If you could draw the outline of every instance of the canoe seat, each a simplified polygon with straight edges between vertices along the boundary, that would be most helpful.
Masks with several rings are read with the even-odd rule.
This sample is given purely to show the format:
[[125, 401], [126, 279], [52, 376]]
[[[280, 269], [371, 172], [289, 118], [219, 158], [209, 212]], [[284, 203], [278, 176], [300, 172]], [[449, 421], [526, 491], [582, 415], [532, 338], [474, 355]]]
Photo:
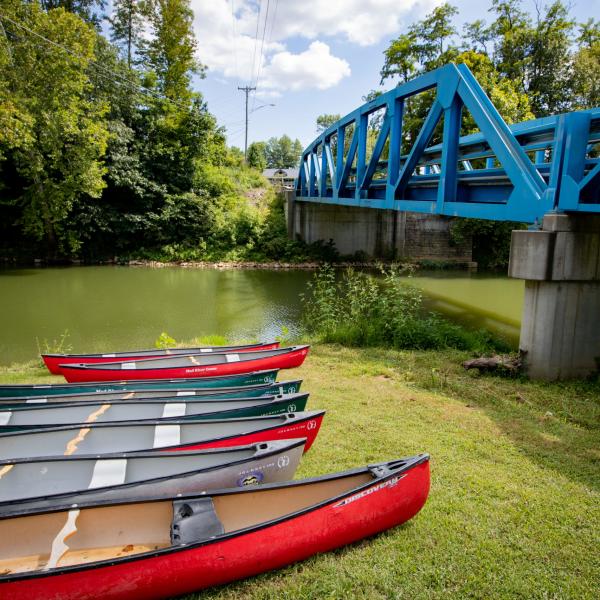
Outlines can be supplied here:
[[179, 500], [173, 502], [173, 519], [171, 531], [171, 541], [173, 545], [178, 545], [192, 543], [207, 539], [224, 533], [224, 528], [216, 513], [212, 499], [208, 497], [190, 501]]

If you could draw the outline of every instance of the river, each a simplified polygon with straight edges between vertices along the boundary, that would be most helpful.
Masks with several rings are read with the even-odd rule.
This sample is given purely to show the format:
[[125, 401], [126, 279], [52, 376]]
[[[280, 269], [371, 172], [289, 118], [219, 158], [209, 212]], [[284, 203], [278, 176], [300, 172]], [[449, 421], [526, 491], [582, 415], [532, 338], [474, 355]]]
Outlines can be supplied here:
[[[0, 365], [29, 360], [37, 355], [37, 343], [52, 342], [68, 330], [68, 342], [74, 352], [98, 352], [151, 347], [162, 331], [179, 341], [200, 336], [219, 334], [233, 339], [252, 338], [269, 339], [281, 334], [283, 327], [295, 334], [301, 309], [299, 296], [312, 276], [308, 271], [227, 270], [104, 266], [0, 270]], [[410, 280], [423, 289], [428, 298], [428, 305], [472, 326], [484, 326], [502, 333], [514, 343], [517, 335], [523, 298], [523, 283], [505, 277], [473, 274], [462, 271], [421, 271]]]

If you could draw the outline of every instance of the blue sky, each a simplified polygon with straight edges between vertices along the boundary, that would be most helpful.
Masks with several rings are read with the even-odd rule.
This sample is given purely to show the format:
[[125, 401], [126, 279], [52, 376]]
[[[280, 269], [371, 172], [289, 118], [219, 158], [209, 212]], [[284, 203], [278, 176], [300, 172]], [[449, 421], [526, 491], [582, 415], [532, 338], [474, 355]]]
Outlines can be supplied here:
[[[227, 130], [229, 144], [244, 147], [244, 94], [236, 88], [258, 80], [256, 96], [251, 98], [249, 142], [287, 134], [307, 145], [315, 136], [315, 119], [322, 113], [347, 113], [363, 102], [360, 98], [370, 90], [379, 87], [379, 73], [383, 60], [383, 52], [391, 40], [404, 31], [411, 22], [421, 18], [437, 4], [438, 0], [284, 0], [192, 0], [199, 57], [209, 67], [206, 79], [195, 81], [195, 87], [203, 93], [210, 110]], [[488, 10], [492, 0], [453, 0], [459, 11], [457, 25], [480, 18], [490, 20]], [[579, 22], [591, 17], [600, 18], [600, 0], [573, 0], [571, 14]], [[536, 0], [523, 0], [522, 6], [534, 14]], [[254, 42], [258, 21], [258, 43]], [[272, 103], [276, 106], [258, 107]], [[386, 88], [393, 86], [388, 80]]]

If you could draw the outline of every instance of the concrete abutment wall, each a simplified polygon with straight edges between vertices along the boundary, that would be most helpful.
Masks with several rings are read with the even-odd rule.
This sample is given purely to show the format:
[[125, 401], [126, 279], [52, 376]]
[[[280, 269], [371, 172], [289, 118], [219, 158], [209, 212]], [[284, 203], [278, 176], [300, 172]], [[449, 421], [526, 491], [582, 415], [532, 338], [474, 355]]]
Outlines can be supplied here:
[[353, 255], [358, 252], [373, 258], [392, 258], [449, 262], [472, 265], [472, 241], [466, 240], [459, 244], [452, 243], [450, 227], [451, 220], [443, 216], [337, 205], [297, 201], [293, 192], [288, 192], [286, 205], [289, 237], [310, 243], [333, 240], [337, 251], [342, 255]]

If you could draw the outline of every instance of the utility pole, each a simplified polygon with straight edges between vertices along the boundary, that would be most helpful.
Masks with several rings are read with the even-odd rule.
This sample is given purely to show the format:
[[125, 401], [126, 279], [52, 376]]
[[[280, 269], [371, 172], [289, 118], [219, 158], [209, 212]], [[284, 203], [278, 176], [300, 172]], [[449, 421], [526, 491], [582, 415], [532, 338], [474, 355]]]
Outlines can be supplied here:
[[246, 87], [238, 87], [238, 90], [245, 92], [245, 137], [244, 156], [244, 160], [247, 160], [248, 133], [248, 97], [250, 92], [256, 90], [256, 87], [244, 86]]

